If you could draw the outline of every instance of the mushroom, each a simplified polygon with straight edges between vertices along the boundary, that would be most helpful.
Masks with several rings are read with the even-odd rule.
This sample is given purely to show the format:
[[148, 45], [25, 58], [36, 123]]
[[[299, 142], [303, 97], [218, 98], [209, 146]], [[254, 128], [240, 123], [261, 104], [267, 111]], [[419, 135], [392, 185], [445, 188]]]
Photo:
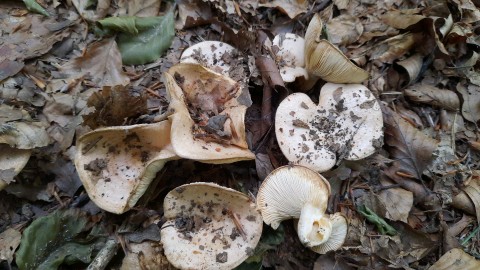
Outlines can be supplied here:
[[275, 55], [276, 59], [275, 59], [279, 66], [280, 74], [284, 82], [294, 82], [297, 77], [302, 77], [306, 79], [308, 78], [308, 74], [305, 68], [305, 61], [304, 54], [305, 40], [301, 37], [297, 35], [290, 33], [286, 33], [275, 36], [272, 42], [272, 51]]
[[256, 209], [255, 204], [243, 193], [211, 183], [203, 183], [199, 182], [183, 185], [174, 189], [167, 194], [164, 201], [164, 216], [167, 220], [161, 230], [161, 239], [166, 257], [173, 266], [182, 269], [232, 269], [239, 265], [248, 257], [252, 255], [261, 235], [263, 222], [260, 214]]
[[305, 36], [305, 56], [306, 68], [309, 74], [312, 75], [317, 76], [328, 82], [337, 83], [360, 83], [368, 78], [368, 73], [354, 64], [336, 47], [327, 40], [321, 38], [323, 24], [319, 14], [315, 14], [308, 26]]
[[231, 68], [230, 62], [238, 53], [236, 49], [230, 45], [226, 43], [218, 41], [203, 41], [187, 48], [182, 54], [180, 59], [180, 63], [188, 63], [199, 64], [223, 75], [229, 76]]
[[281, 150], [287, 159], [294, 164], [302, 165], [319, 172], [327, 171], [342, 159], [351, 160], [357, 160], [362, 159], [374, 153], [383, 143], [383, 124], [382, 113], [378, 102], [374, 96], [365, 86], [358, 84], [340, 84], [326, 83], [321, 90], [318, 105], [314, 104], [308, 96], [302, 93], [294, 93], [283, 100], [277, 108], [275, 123], [276, 136]]
[[180, 157], [208, 163], [228, 163], [243, 160], [255, 159], [255, 155], [249, 150], [246, 141], [244, 117], [247, 107], [244, 102], [240, 84], [229, 78], [197, 64], [177, 64], [169, 69], [164, 75], [168, 94], [170, 99], [169, 112], [173, 113], [168, 117], [172, 124], [171, 135], [174, 152]]
[[177, 158], [170, 143], [170, 130], [171, 126], [169, 120], [153, 124], [143, 124], [126, 126], [101, 128], [86, 134], [79, 138], [77, 142], [77, 150], [75, 158], [75, 165], [79, 176], [90, 198], [96, 205], [105, 210], [113, 213], [120, 214], [132, 208], [146, 190], [158, 171], [162, 168], [167, 161]]
[[310, 248], [315, 252], [323, 254], [331, 250], [336, 250], [342, 246], [347, 234], [347, 223], [345, 218], [339, 213], [331, 215], [325, 213], [328, 203], [328, 199], [330, 195], [330, 186], [327, 180], [318, 173], [302, 166], [283, 166], [271, 172], [263, 182], [259, 190], [257, 197], [257, 208], [260, 210], [265, 223], [275, 229], [277, 229], [281, 221], [293, 218], [298, 218], [297, 234], [302, 244]]

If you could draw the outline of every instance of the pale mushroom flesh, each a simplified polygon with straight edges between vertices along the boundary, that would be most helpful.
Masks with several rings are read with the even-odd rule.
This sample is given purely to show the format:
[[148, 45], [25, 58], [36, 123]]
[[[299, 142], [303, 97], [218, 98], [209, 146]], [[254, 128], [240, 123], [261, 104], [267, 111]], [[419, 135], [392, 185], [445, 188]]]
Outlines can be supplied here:
[[164, 215], [167, 220], [161, 230], [161, 239], [167, 259], [176, 267], [182, 269], [232, 269], [237, 266], [252, 254], [260, 238], [262, 230], [262, 217], [249, 197], [240, 192], [211, 183], [193, 183], [177, 187], [166, 195], [164, 202]]
[[303, 38], [297, 35], [290, 33], [276, 35], [272, 42], [272, 50], [275, 55], [276, 61], [279, 67], [280, 74], [284, 82], [294, 82], [297, 77], [302, 77], [308, 80], [308, 74], [305, 68], [305, 56], [304, 52], [305, 42]]
[[177, 157], [170, 144], [170, 124], [167, 120], [154, 124], [144, 124], [128, 126], [101, 128], [86, 134], [79, 138], [77, 145], [77, 152], [75, 158], [75, 165], [79, 176], [91, 200], [101, 208], [112, 213], [120, 214], [130, 209], [144, 193], [156, 174], [164, 165], [168, 161]]
[[308, 96], [302, 93], [294, 93], [283, 100], [277, 109], [275, 123], [276, 135], [280, 148], [287, 159], [294, 164], [302, 165], [319, 172], [324, 172], [331, 168], [340, 160], [357, 160], [367, 157], [372, 154], [383, 145], [383, 119], [379, 104], [375, 97], [365, 86], [357, 84], [337, 84], [327, 83], [322, 87], [318, 106]]

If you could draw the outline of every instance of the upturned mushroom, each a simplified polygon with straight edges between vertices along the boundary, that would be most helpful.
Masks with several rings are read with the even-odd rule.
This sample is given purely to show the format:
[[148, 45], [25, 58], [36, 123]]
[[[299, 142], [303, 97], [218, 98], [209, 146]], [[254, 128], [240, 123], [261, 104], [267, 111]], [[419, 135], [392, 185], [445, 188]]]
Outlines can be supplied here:
[[310, 75], [317, 76], [328, 82], [335, 83], [360, 83], [368, 78], [368, 73], [354, 64], [336, 47], [327, 40], [321, 38], [323, 28], [323, 24], [319, 14], [315, 14], [309, 24], [305, 36], [305, 56], [306, 68], [309, 74]]
[[105, 210], [119, 215], [133, 207], [146, 190], [158, 171], [162, 169], [167, 161], [177, 158], [170, 143], [170, 130], [171, 126], [169, 120], [153, 124], [143, 124], [128, 126], [101, 128], [86, 134], [79, 138], [77, 142], [77, 150], [75, 158], [75, 165], [79, 176], [90, 198], [96, 205]]
[[229, 163], [244, 160], [254, 159], [255, 155], [249, 150], [246, 141], [244, 117], [247, 107], [240, 84], [228, 77], [196, 64], [177, 64], [164, 74], [170, 100], [169, 111], [169, 119], [172, 124], [171, 135], [174, 152], [182, 158], [191, 159], [207, 163]]
[[358, 84], [340, 84], [326, 83], [321, 90], [318, 105], [313, 103], [307, 95], [302, 93], [295, 93], [290, 95], [281, 102], [277, 109], [275, 121], [275, 132], [280, 148], [287, 159], [294, 164], [302, 165], [319, 172], [327, 171], [339, 161], [344, 160], [358, 160], [369, 156], [383, 145], [383, 121], [379, 103], [374, 96], [365, 86]]
[[345, 218], [339, 213], [332, 215], [326, 214], [327, 205], [330, 192], [330, 186], [326, 179], [316, 172], [302, 166], [285, 166], [276, 169], [269, 174], [260, 187], [257, 197], [257, 207], [260, 211], [265, 223], [276, 229], [283, 220], [292, 219], [298, 219], [297, 233], [302, 244], [310, 248], [315, 252], [323, 254], [331, 250], [336, 250], [342, 246], [346, 237], [347, 231], [347, 223]]
[[192, 183], [178, 187], [168, 193], [164, 201], [164, 217], [168, 220], [163, 225], [161, 231], [161, 239], [166, 257], [172, 265], [180, 269], [233, 269], [251, 255], [259, 241], [261, 235], [263, 222], [260, 214], [256, 209], [255, 204], [243, 193], [211, 183]]

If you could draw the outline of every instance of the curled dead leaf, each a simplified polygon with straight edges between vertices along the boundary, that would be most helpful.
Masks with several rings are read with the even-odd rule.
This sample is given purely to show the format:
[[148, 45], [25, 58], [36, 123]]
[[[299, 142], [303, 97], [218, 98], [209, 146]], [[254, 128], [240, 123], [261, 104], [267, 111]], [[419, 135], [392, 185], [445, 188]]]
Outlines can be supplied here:
[[416, 84], [405, 89], [405, 95], [413, 101], [432, 105], [440, 107], [448, 110], [455, 111], [459, 110], [460, 106], [460, 102], [458, 96], [452, 91], [444, 89], [440, 89], [431, 85], [425, 84]]
[[480, 261], [477, 260], [472, 256], [468, 254], [461, 249], [455, 248], [446, 253], [433, 265], [428, 269], [431, 270], [475, 270], [480, 268]]

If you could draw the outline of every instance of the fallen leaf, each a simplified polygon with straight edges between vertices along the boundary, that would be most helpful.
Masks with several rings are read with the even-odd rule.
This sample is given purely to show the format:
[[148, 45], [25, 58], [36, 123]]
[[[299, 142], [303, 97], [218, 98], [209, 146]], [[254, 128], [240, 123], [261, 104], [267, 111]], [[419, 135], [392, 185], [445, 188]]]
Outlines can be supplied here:
[[94, 83], [101, 87], [105, 86], [126, 85], [130, 82], [129, 78], [122, 69], [122, 61], [120, 52], [114, 39], [110, 38], [94, 43], [88, 47], [86, 53], [83, 55], [71, 60], [61, 67], [60, 71], [65, 74], [77, 78], [88, 75]]
[[6, 261], [10, 264], [13, 260], [13, 257], [16, 250], [21, 240], [21, 234], [19, 231], [12, 228], [8, 228], [0, 234], [0, 262], [5, 261]]
[[31, 149], [39, 147], [47, 146], [49, 144], [50, 140], [46, 131], [42, 124], [38, 122], [7, 122], [9, 123], [0, 124], [0, 144], [4, 143], [12, 147], [20, 149]]
[[394, 164], [398, 164], [402, 173], [407, 174], [416, 179], [420, 180], [424, 171], [433, 158], [432, 153], [437, 148], [438, 142], [429, 137], [419, 130], [415, 128], [397, 114], [387, 107], [384, 107], [383, 113], [385, 126], [385, 141], [389, 148], [390, 158], [395, 159]]
[[391, 188], [380, 191], [378, 197], [385, 207], [385, 218], [395, 221], [402, 221], [406, 223], [411, 209], [413, 205], [413, 196], [412, 192], [406, 190], [401, 188]]
[[93, 93], [88, 100], [88, 107], [94, 107], [95, 111], [89, 114], [83, 116], [84, 124], [93, 129], [103, 126], [114, 126], [123, 125], [127, 119], [131, 119], [147, 113], [147, 97], [144, 92], [132, 87], [116, 86], [113, 87], [105, 86], [101, 91]]
[[[212, 18], [212, 11], [210, 6], [207, 2], [192, 0], [177, 0], [178, 6], [179, 17], [176, 23], [176, 29], [183, 29], [185, 26], [188, 18], [190, 17], [190, 20], [196, 20], [201, 17], [204, 20], [208, 20]], [[244, 2], [246, 1], [241, 1]]]
[[71, 161], [67, 161], [61, 157], [57, 157], [55, 161], [50, 163], [39, 162], [39, 166], [48, 174], [53, 174], [55, 177], [55, 184], [62, 192], [66, 194], [70, 197], [73, 197], [82, 184], [73, 164]]
[[461, 249], [455, 248], [446, 253], [434, 264], [428, 270], [473, 270], [480, 269], [480, 261], [477, 260], [472, 256], [468, 254]]
[[345, 46], [353, 43], [357, 41], [362, 34], [364, 29], [363, 26], [358, 18], [347, 14], [343, 14], [330, 20], [326, 23], [326, 27], [328, 32], [329, 41], [338, 46]]
[[256, 156], [255, 160], [257, 175], [262, 182], [267, 176], [269, 174], [274, 170], [273, 166], [268, 155], [268, 154], [261, 153], [257, 153]]
[[80, 0], [73, 0], [71, 1], [77, 10], [80, 15], [85, 19], [89, 21], [96, 21], [103, 18], [107, 15], [111, 2], [111, 0], [99, 0], [94, 2], [90, 1]]
[[173, 11], [169, 11], [166, 15], [158, 17], [142, 18], [136, 18], [138, 25], [143, 24], [143, 26], [138, 28], [143, 29], [136, 35], [121, 33], [118, 37], [118, 44], [124, 64], [129, 65], [140, 64], [144, 64], [155, 61], [169, 48], [175, 35], [174, 24]]
[[423, 15], [419, 15], [421, 9], [418, 8], [414, 9], [409, 9], [393, 10], [389, 11], [381, 17], [382, 21], [388, 25], [398, 29], [404, 29], [416, 23], [426, 17]]
[[282, 12], [286, 14], [292, 19], [296, 17], [298, 15], [306, 12], [309, 4], [309, 2], [305, 0], [272, 0], [274, 1], [268, 0], [262, 0], [258, 6], [259, 7], [266, 7], [277, 8]]
[[424, 62], [424, 58], [421, 54], [417, 53], [416, 53], [401, 61], [396, 62], [395, 65], [401, 67], [407, 72], [408, 76], [408, 84], [410, 84], [416, 81], [419, 75], [422, 70], [422, 67]]
[[[469, 213], [474, 212], [471, 214], [476, 214], [477, 219], [480, 223], [480, 171], [474, 171], [474, 174], [471, 179], [457, 196], [453, 198], [453, 204], [456, 208], [465, 209], [470, 209]], [[475, 212], [472, 211], [474, 208]]]
[[475, 123], [480, 120], [480, 86], [469, 84], [466, 88], [463, 84], [459, 83], [456, 88], [458, 92], [462, 95], [463, 101], [462, 110], [462, 114], [464, 118], [471, 122]]
[[319, 257], [316, 261], [313, 267], [313, 270], [328, 270], [326, 269], [333, 270], [353, 270], [354, 268], [350, 266], [346, 263], [346, 260], [342, 260], [341, 258], [334, 256], [331, 252], [330, 254], [326, 254], [319, 256]]
[[460, 102], [458, 96], [453, 91], [441, 89], [428, 84], [416, 84], [405, 89], [405, 95], [413, 101], [432, 105], [440, 107], [448, 110], [455, 111], [459, 110], [460, 106]]
[[21, 242], [20, 247], [16, 254], [16, 263], [21, 270], [28, 269], [55, 269], [66, 260], [71, 263], [80, 261], [86, 263], [90, 262], [95, 242], [90, 242], [86, 244], [75, 243], [73, 239], [80, 233], [86, 229], [88, 220], [86, 216], [76, 209], [72, 209], [64, 211], [57, 211], [47, 216], [41, 217], [35, 220], [25, 229]]
[[28, 10], [34, 12], [41, 14], [45, 16], [50, 16], [48, 12], [40, 5], [34, 0], [23, 0]]
[[415, 44], [415, 37], [413, 33], [407, 33], [399, 35], [387, 39], [377, 44], [372, 50], [370, 54], [371, 59], [377, 59], [384, 63], [390, 63], [406, 54]]
[[157, 16], [160, 10], [162, 0], [119, 0], [117, 4], [118, 6], [117, 12], [114, 14], [117, 16], [121, 16], [125, 15], [129, 16], [146, 17]]
[[31, 149], [19, 149], [13, 148], [5, 144], [0, 144], [0, 180], [8, 184], [14, 180], [13, 178], [22, 170], [28, 161], [30, 157], [31, 153]]

